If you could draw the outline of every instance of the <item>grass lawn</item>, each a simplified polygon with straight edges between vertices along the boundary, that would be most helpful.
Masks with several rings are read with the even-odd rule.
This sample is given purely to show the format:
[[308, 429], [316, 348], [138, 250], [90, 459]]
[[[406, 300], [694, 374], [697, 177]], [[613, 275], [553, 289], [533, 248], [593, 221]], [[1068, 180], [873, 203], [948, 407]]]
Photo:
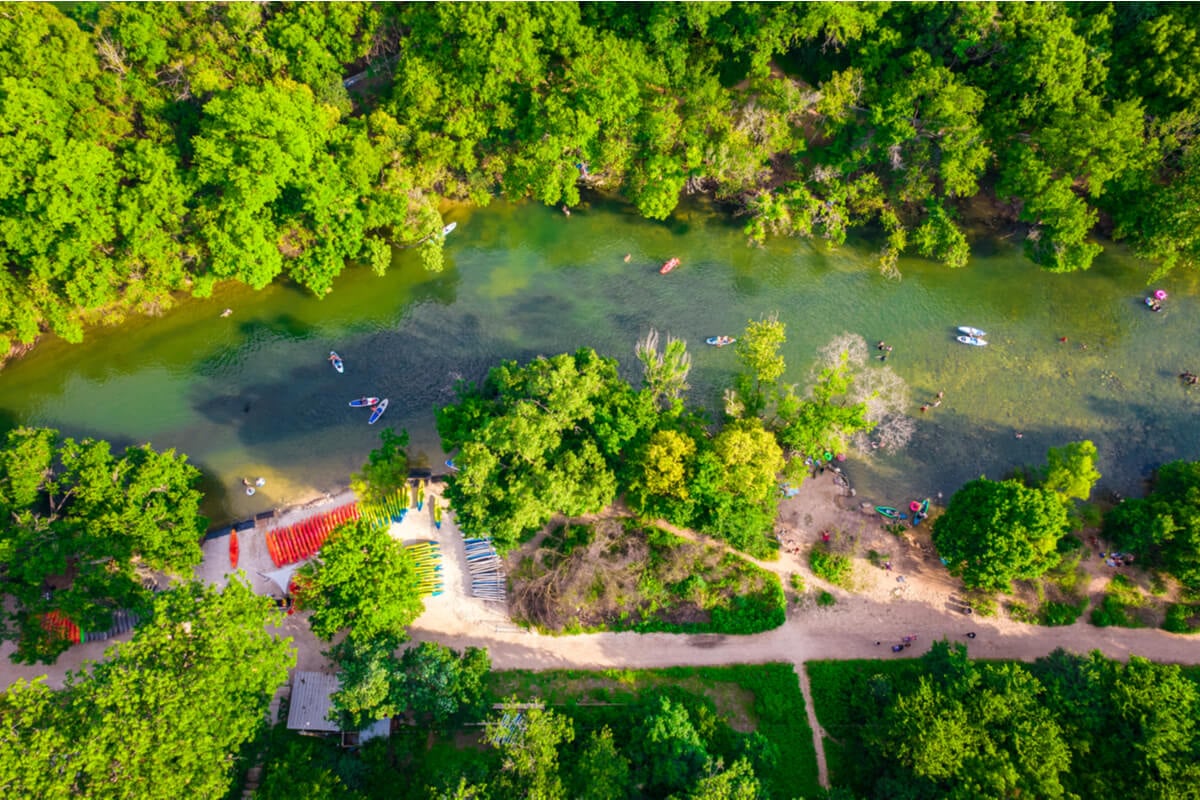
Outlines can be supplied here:
[[588, 704], [625, 704], [635, 702], [641, 692], [669, 687], [711, 700], [719, 715], [734, 729], [741, 732], [756, 731], [777, 748], [779, 757], [773, 769], [761, 771], [759, 776], [772, 787], [775, 797], [810, 797], [819, 794], [815, 752], [798, 679], [790, 664], [775, 663], [759, 665], [738, 665], [722, 667], [683, 667], [653, 670], [613, 670], [597, 671], [557, 670], [537, 672], [523, 670], [492, 672], [488, 679], [489, 689], [498, 697], [516, 696], [520, 699], [539, 697], [549, 705], [563, 705], [583, 711]]

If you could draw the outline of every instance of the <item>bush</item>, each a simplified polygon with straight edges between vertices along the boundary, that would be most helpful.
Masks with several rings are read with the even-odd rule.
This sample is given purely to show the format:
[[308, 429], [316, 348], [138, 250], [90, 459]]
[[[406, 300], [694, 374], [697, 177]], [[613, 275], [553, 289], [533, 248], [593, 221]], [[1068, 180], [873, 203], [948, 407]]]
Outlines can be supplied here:
[[1106, 594], [1100, 605], [1094, 609], [1091, 615], [1091, 623], [1098, 627], [1105, 627], [1114, 626], [1132, 628], [1145, 627], [1142, 623], [1130, 616], [1127, 611], [1128, 606], [1123, 603], [1119, 597], [1113, 594]]
[[793, 573], [790, 577], [790, 583], [794, 591], [802, 595], [807, 589], [806, 583], [803, 576], [798, 573]]
[[837, 586], [848, 587], [852, 572], [852, 564], [848, 556], [830, 552], [824, 548], [816, 547], [810, 553], [810, 566], [814, 574], [818, 577]]
[[1186, 634], [1200, 631], [1200, 607], [1176, 603], [1170, 605], [1167, 610], [1166, 617], [1162, 625], [1163, 629], [1169, 632]]
[[1083, 598], [1074, 603], [1053, 601], [1042, 604], [1038, 613], [1038, 623], [1044, 626], [1064, 626], [1073, 624], [1082, 614], [1087, 605], [1087, 599]]
[[816, 602], [819, 607], [827, 607], [835, 605], [837, 601], [836, 597], [829, 592], [824, 590], [823, 590], [818, 594]]
[[1038, 618], [1024, 603], [1017, 601], [1013, 601], [1007, 604], [1007, 609], [1010, 617], [1016, 621], [1028, 624], [1037, 624]]

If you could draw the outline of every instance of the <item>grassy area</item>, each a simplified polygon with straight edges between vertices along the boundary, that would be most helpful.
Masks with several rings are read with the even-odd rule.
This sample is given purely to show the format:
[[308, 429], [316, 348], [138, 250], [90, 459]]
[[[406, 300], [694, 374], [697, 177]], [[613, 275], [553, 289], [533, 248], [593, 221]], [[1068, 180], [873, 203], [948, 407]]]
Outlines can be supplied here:
[[513, 618], [549, 633], [619, 630], [750, 634], [777, 627], [785, 621], [785, 597], [778, 576], [720, 548], [687, 540], [656, 528], [644, 530], [625, 520], [604, 520], [590, 526], [565, 525], [552, 532], [539, 547], [524, 554], [513, 573]]
[[757, 772], [773, 789], [773, 797], [816, 796], [819, 790], [814, 747], [799, 683], [790, 664], [774, 664], [640, 670], [579, 671], [575, 670], [492, 672], [489, 677], [489, 688], [497, 697], [540, 698], [549, 704], [569, 707], [572, 716], [589, 715], [602, 720], [619, 715], [619, 705], [636, 703], [643, 693], [668, 689], [704, 698], [735, 731], [755, 731], [773, 745], [779, 754], [772, 767]]
[[858, 771], [864, 762], [860, 741], [860, 731], [863, 723], [860, 699], [873, 686], [906, 685], [915, 680], [926, 667], [921, 661], [910, 659], [892, 661], [864, 660], [840, 661], [811, 661], [806, 663], [816, 715], [827, 735], [824, 741], [826, 761], [832, 786], [852, 786], [857, 784]]

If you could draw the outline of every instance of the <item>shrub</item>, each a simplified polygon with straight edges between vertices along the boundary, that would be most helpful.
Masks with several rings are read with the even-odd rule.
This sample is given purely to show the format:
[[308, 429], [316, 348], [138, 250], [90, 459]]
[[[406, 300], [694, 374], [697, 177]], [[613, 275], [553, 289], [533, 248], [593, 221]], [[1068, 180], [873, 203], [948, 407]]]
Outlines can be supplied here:
[[1091, 624], [1101, 627], [1115, 626], [1132, 628], [1145, 627], [1142, 623], [1130, 616], [1127, 611], [1128, 606], [1123, 603], [1119, 597], [1113, 594], [1106, 594], [1100, 605], [1094, 609], [1091, 615]]
[[852, 571], [852, 564], [848, 556], [834, 553], [820, 547], [815, 547], [810, 553], [810, 567], [816, 576], [835, 585], [846, 587], [849, 585]]
[[798, 573], [793, 573], [790, 577], [790, 583], [793, 590], [802, 595], [807, 590], [806, 583], [803, 576]]
[[1011, 618], [1019, 622], [1030, 624], [1036, 624], [1038, 620], [1037, 615], [1032, 612], [1024, 603], [1017, 601], [1013, 601], [1007, 604], [1007, 609]]
[[818, 594], [816, 602], [818, 606], [824, 607], [828, 607], [836, 604], [836, 597], [829, 592], [824, 590], [823, 590]]
[[1073, 624], [1082, 614], [1087, 605], [1087, 599], [1083, 598], [1074, 603], [1053, 601], [1042, 604], [1038, 613], [1038, 623], [1045, 626], [1064, 626]]
[[1166, 631], [1174, 633], [1194, 633], [1200, 630], [1200, 607], [1174, 603], [1169, 606], [1162, 627]]

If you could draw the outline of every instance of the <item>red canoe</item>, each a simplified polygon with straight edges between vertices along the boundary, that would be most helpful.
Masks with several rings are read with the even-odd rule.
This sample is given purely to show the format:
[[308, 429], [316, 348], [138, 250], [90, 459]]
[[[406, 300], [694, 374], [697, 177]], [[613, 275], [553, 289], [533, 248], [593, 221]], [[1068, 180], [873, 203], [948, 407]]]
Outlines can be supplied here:
[[236, 570], [238, 568], [239, 554], [239, 544], [236, 530], [230, 534], [230, 541], [229, 545], [230, 551], [230, 558], [232, 569]]
[[665, 262], [660, 269], [660, 274], [666, 274], [668, 273], [680, 265], [680, 259], [676, 258], [672, 258]]

